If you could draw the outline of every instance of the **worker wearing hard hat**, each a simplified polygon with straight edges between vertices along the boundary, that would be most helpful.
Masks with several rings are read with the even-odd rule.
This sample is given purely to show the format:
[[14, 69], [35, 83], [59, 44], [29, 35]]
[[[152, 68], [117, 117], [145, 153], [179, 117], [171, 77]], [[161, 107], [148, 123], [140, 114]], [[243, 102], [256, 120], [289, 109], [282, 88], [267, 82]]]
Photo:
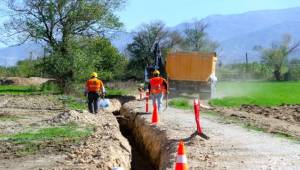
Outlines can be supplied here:
[[92, 72], [90, 76], [90, 79], [86, 81], [85, 96], [87, 93], [88, 99], [88, 108], [90, 113], [97, 113], [98, 111], [98, 100], [100, 96], [103, 98], [106, 92], [102, 81], [98, 79], [98, 76], [96, 72]]
[[160, 72], [157, 70], [156, 69], [153, 73], [153, 75], [154, 77], [150, 79], [150, 82], [148, 88], [150, 92], [153, 103], [153, 106], [155, 102], [156, 102], [158, 109], [158, 111], [160, 111], [162, 107], [163, 95], [168, 92], [168, 86], [167, 82], [164, 78], [160, 77]]

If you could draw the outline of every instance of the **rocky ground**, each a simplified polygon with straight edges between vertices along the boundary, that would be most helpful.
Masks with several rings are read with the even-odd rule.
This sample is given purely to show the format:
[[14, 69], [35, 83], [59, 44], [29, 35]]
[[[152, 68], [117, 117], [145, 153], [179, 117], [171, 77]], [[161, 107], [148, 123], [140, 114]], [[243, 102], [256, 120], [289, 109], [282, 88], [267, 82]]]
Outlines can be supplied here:
[[[89, 169], [105, 169], [109, 170], [113, 167], [122, 167], [125, 169], [130, 169], [131, 155], [131, 148], [127, 140], [121, 134], [118, 123], [112, 112], [120, 109], [121, 104], [116, 100], [111, 101], [112, 105], [108, 110], [102, 111], [96, 115], [83, 111], [66, 110], [63, 106], [61, 102], [57, 100], [58, 96], [0, 96], [0, 136], [1, 141], [0, 148], [0, 169]], [[86, 126], [93, 127], [93, 134], [78, 141], [65, 139], [58, 141], [53, 140], [37, 143], [38, 151], [28, 154], [20, 155], [20, 148], [24, 145], [10, 141], [5, 140], [1, 135], [5, 135], [37, 130], [47, 127], [54, 127], [58, 125], [70, 123], [78, 123], [81, 127]]]

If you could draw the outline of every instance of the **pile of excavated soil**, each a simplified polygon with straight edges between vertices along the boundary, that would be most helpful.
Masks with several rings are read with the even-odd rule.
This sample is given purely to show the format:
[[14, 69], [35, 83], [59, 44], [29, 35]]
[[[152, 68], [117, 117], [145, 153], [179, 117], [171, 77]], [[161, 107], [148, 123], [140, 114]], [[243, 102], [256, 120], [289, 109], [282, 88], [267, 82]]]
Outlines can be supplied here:
[[92, 125], [95, 131], [94, 134], [83, 141], [77, 146], [77, 145], [72, 146], [67, 154], [67, 156], [65, 164], [72, 168], [76, 164], [76, 168], [80, 168], [99, 169], [109, 170], [113, 167], [122, 167], [125, 169], [130, 169], [131, 155], [131, 148], [127, 140], [122, 136], [120, 132], [118, 123], [116, 119], [111, 112], [101, 112], [97, 114], [91, 114], [86, 111], [82, 113], [76, 111], [70, 110], [72, 111], [61, 113], [49, 121], [54, 123], [65, 122], [76, 122], [81, 124]]
[[17, 154], [17, 145], [8, 141], [0, 142], [0, 169], [99, 169], [110, 170], [114, 167], [122, 167], [125, 169], [130, 169], [131, 157], [131, 148], [127, 140], [121, 134], [118, 123], [112, 112], [116, 112], [121, 108], [121, 103], [113, 99], [111, 100], [111, 105], [107, 110], [102, 110], [97, 114], [91, 114], [86, 111], [65, 110], [62, 103], [57, 100], [57, 96], [0, 96], [0, 116], [11, 116], [15, 119], [9, 120], [0, 120], [0, 134], [13, 134], [62, 124], [72, 122], [76, 123], [83, 127], [93, 127], [94, 133], [90, 136], [76, 142], [65, 140], [59, 143], [51, 141], [43, 142], [38, 146], [43, 150], [32, 154], [22, 156]]
[[300, 105], [285, 105], [274, 107], [266, 107], [251, 105], [242, 105], [240, 108], [241, 111], [245, 111], [251, 113], [262, 115], [266, 117], [272, 117], [276, 119], [282, 120], [293, 123], [300, 123]]
[[300, 113], [298, 110], [300, 106], [286, 106], [270, 107], [248, 106], [243, 106], [240, 108], [230, 108], [214, 107], [205, 110], [216, 112], [226, 117], [230, 117], [236, 119], [237, 119], [245, 124], [250, 126], [262, 128], [271, 133], [281, 133], [289, 135], [300, 139], [300, 126], [299, 119]]
[[28, 130], [33, 130], [40, 127], [48, 126], [44, 121], [56, 115], [58, 110], [63, 110], [63, 106], [61, 102], [57, 101], [57, 99], [53, 96], [0, 96], [0, 116], [1, 120], [8, 117], [11, 120], [0, 121], [0, 133], [4, 134], [8, 134], [19, 133]]
[[29, 110], [27, 109], [38, 110], [59, 110], [63, 109], [63, 104], [59, 101], [57, 100], [57, 96], [45, 95], [36, 95], [28, 96], [24, 95], [26, 96], [1, 96], [0, 99], [0, 108], [9, 108], [20, 109], [24, 109]]
[[24, 78], [22, 77], [7, 77], [5, 78], [0, 78], [0, 86], [1, 84], [6, 85], [40, 85], [49, 81], [49, 80], [53, 80], [53, 79], [37, 77]]

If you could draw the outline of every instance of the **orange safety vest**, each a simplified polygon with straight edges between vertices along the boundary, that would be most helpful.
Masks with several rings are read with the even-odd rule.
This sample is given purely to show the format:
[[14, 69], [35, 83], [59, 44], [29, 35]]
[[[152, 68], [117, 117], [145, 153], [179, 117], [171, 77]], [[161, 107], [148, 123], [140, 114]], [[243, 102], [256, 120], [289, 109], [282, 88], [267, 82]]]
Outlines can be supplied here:
[[164, 86], [164, 82], [165, 80], [163, 78], [159, 77], [155, 77], [151, 79], [150, 80], [150, 93], [154, 94], [158, 94], [166, 91], [166, 87]]
[[88, 80], [87, 80], [86, 84], [86, 88], [88, 92], [98, 92], [101, 88], [102, 90], [103, 85], [102, 81], [96, 78], [92, 78]]

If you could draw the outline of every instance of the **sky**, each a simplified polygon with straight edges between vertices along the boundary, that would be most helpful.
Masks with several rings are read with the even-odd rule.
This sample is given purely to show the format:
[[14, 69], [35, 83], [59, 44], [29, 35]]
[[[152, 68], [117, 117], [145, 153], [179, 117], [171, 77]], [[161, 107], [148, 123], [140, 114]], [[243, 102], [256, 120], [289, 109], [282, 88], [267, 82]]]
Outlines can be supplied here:
[[[170, 27], [178, 25], [178, 24], [204, 18], [211, 15], [218, 15], [235, 14], [258, 10], [279, 9], [289, 8], [296, 7], [300, 7], [300, 0], [127, 0], [127, 2], [121, 11], [116, 13], [120, 18], [121, 22], [125, 25], [123, 30], [130, 32], [132, 31], [142, 24], [151, 22], [152, 21], [160, 20]], [[0, 0], [0, 25], [5, 20], [5, 16], [7, 16], [2, 0]], [[6, 46], [0, 42], [0, 49]]]
[[197, 19], [201, 19], [211, 15], [218, 15], [235, 14], [258, 10], [276, 9], [280, 9], [296, 7], [300, 7], [300, 0], [126, 0], [128, 1], [126, 5], [122, 11], [117, 13], [124, 24], [127, 31], [132, 31], [140, 25], [144, 23], [148, 23], [152, 21], [159, 20], [163, 21], [168, 26], [174, 26], [181, 23], [191, 21]]

